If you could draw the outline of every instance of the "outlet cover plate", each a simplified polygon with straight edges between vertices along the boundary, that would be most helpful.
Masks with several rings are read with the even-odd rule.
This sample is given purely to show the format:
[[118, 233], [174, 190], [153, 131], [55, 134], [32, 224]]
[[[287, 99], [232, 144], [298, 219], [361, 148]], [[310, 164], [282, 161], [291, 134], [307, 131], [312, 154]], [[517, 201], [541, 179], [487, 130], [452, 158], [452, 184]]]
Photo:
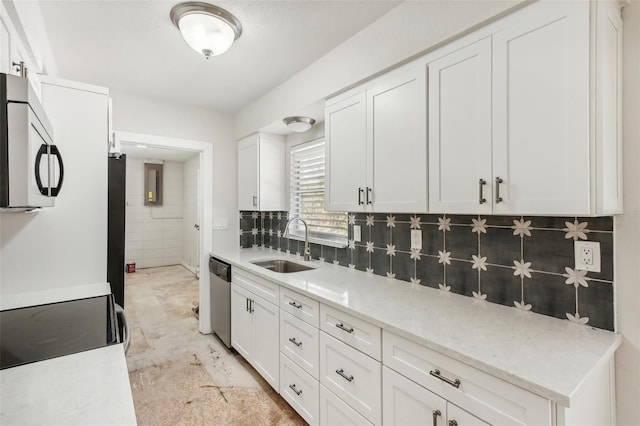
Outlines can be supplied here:
[[354, 225], [353, 227], [354, 241], [356, 242], [360, 242], [361, 240], [361, 226], [359, 225]]
[[422, 248], [422, 231], [417, 229], [413, 229], [415, 230], [411, 230], [411, 248], [421, 250]]
[[580, 270], [594, 272], [601, 272], [600, 243], [592, 241], [574, 241], [575, 270]]

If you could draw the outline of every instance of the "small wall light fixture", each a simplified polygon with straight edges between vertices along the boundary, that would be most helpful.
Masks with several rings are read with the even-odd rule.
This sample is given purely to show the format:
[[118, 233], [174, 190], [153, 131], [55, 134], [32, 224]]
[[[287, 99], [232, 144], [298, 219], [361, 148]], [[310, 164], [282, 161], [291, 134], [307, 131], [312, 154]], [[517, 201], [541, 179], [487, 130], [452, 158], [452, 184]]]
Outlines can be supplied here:
[[287, 117], [283, 119], [284, 124], [288, 126], [289, 129], [295, 132], [304, 132], [310, 129], [314, 125], [316, 121], [312, 118], [299, 116], [290, 116], [292, 117]]
[[171, 9], [170, 16], [173, 23], [180, 31], [188, 45], [208, 59], [212, 56], [221, 55], [229, 49], [235, 40], [239, 38], [242, 32], [242, 25], [231, 13], [217, 6], [202, 2], [185, 2], [176, 5]]

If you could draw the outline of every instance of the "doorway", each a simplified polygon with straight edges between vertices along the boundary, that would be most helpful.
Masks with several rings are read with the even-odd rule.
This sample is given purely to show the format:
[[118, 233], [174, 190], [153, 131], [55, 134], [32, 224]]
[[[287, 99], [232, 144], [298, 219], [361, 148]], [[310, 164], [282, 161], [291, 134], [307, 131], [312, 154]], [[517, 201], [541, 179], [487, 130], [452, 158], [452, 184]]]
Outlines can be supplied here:
[[[199, 297], [199, 331], [204, 334], [211, 333], [208, 273], [200, 273], [200, 265], [207, 265], [208, 254], [212, 248], [213, 186], [213, 144], [207, 142], [163, 137], [127, 132], [115, 132], [116, 142], [127, 155], [127, 188], [134, 193], [127, 196], [128, 209], [131, 213], [127, 219], [127, 262], [133, 261], [130, 257], [140, 260], [139, 268], [177, 264], [183, 265], [198, 277]], [[153, 162], [163, 165], [163, 205], [152, 207], [145, 211], [143, 207], [145, 194], [144, 181], [144, 163]]]

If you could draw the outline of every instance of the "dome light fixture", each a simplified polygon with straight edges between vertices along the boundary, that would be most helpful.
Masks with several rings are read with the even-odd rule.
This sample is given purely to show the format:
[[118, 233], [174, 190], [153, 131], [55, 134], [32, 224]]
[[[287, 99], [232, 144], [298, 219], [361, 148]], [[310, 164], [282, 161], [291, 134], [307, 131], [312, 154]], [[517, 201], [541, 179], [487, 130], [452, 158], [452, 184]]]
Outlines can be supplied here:
[[292, 117], [287, 117], [283, 119], [284, 124], [291, 130], [295, 132], [304, 132], [310, 129], [316, 122], [313, 118], [298, 116], [290, 116]]
[[235, 40], [239, 38], [242, 32], [242, 25], [231, 13], [217, 6], [202, 2], [186, 2], [175, 5], [171, 10], [170, 16], [173, 23], [180, 31], [187, 44], [196, 51], [204, 55], [206, 59], [225, 53], [231, 46]]

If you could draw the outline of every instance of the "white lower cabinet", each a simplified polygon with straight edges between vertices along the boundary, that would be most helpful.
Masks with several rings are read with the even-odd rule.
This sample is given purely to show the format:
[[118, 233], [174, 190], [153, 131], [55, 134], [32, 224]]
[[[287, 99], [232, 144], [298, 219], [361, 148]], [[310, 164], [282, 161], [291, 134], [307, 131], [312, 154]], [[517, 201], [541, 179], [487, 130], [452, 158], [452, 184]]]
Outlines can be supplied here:
[[323, 426], [371, 426], [372, 424], [356, 411], [337, 396], [330, 391], [324, 386], [320, 384], [320, 425]]
[[[552, 425], [552, 409], [550, 401], [465, 364], [427, 348], [413, 341], [383, 330], [383, 364], [416, 383], [424, 390], [462, 409], [471, 414], [476, 424], [513, 425]], [[483, 423], [476, 419], [483, 419]], [[460, 420], [455, 420], [460, 424]]]
[[383, 425], [402, 425], [406, 426], [427, 424], [435, 426], [487, 426], [487, 423], [465, 411], [385, 366], [383, 370]]
[[357, 411], [373, 424], [377, 425], [381, 424], [381, 363], [321, 331], [320, 336], [320, 382]]
[[231, 323], [232, 345], [262, 376], [275, 390], [279, 392], [279, 368], [280, 364], [279, 355], [279, 308], [237, 284], [231, 283]]
[[302, 369], [286, 356], [281, 354], [280, 359], [280, 394], [304, 419], [308, 423], [313, 426], [319, 425], [319, 382]]

